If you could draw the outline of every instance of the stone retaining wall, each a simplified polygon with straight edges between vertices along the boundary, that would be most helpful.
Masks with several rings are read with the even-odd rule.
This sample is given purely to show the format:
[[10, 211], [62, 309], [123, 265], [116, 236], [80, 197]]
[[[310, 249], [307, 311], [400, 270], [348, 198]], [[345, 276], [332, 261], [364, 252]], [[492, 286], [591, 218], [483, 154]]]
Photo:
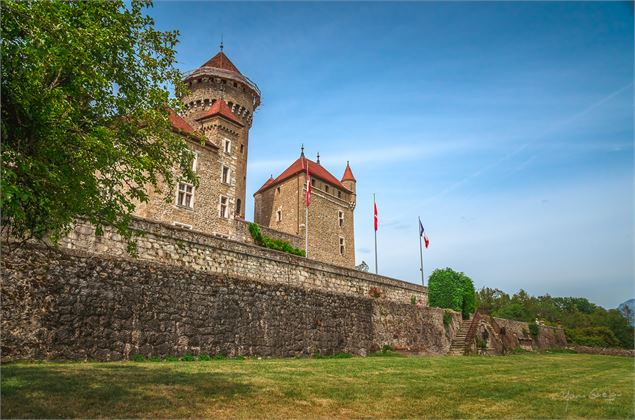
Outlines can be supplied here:
[[[362, 355], [379, 349], [386, 344], [416, 352], [445, 353], [461, 319], [456, 313], [447, 329], [443, 325], [443, 310], [370, 297], [362, 293], [337, 293], [316, 287], [298, 287], [296, 282], [271, 279], [272, 271], [263, 268], [257, 282], [258, 261], [269, 261], [264, 257], [242, 257], [256, 259], [245, 265], [255, 272], [237, 279], [230, 257], [238, 252], [234, 249], [216, 260], [213, 255], [224, 251], [208, 245], [217, 242], [173, 244], [174, 249], [164, 249], [163, 253], [173, 252], [188, 264], [161, 263], [154, 257], [163, 249], [155, 246], [160, 239], [154, 234], [144, 240], [139, 259], [123, 257], [116, 238], [97, 240], [87, 249], [103, 251], [99, 254], [78, 249], [55, 250], [29, 244], [2, 256], [1, 323], [2, 361], [38, 359], [105, 360], [125, 360], [136, 354], [152, 356], [209, 354], [275, 356], [291, 356], [345, 352]], [[321, 275], [310, 261], [304, 269], [316, 277]], [[189, 259], [178, 251], [182, 247], [195, 254]], [[213, 270], [203, 263], [211, 259], [219, 269]], [[324, 281], [335, 274], [328, 272], [318, 279]], [[72, 248], [77, 242], [65, 241]], [[283, 263], [273, 257], [274, 265]]]
[[[422, 286], [386, 277], [328, 264], [246, 243], [239, 242], [148, 221], [138, 219], [133, 222], [133, 228], [145, 233], [137, 241], [138, 251], [137, 260], [150, 261], [227, 276], [234, 278], [266, 282], [313, 290], [365, 297], [378, 294], [387, 300], [404, 303], [410, 303], [413, 295], [421, 305], [427, 305], [427, 288]], [[93, 228], [87, 223], [79, 221], [66, 238], [60, 241], [60, 248], [79, 250], [95, 254], [116, 256], [125, 259], [131, 259], [127, 252], [127, 243], [113, 229], [106, 227], [102, 237], [95, 237]]]

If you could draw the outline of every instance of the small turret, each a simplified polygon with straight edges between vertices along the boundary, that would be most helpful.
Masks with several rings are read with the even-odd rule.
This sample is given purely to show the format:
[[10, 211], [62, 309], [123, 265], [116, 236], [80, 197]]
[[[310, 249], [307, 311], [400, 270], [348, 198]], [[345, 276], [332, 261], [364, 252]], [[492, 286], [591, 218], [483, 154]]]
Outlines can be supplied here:
[[353, 174], [348, 161], [347, 160], [347, 165], [342, 178], [341, 181], [343, 185], [355, 194], [356, 192], [356, 180]]

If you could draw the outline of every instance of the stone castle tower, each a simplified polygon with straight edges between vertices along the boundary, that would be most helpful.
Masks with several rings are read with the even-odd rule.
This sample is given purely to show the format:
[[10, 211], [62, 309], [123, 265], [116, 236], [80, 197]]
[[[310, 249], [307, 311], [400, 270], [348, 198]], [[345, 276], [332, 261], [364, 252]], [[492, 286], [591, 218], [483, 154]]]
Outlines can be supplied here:
[[354, 211], [356, 203], [356, 181], [348, 162], [341, 180], [336, 179], [327, 169], [322, 166], [318, 155], [317, 161], [308, 160], [302, 151], [301, 156], [276, 178], [270, 177], [254, 195], [254, 221], [263, 226], [290, 234], [306, 238], [305, 216], [306, 168], [308, 166], [311, 179], [311, 197], [308, 209], [309, 235], [309, 258], [347, 267], [355, 267], [354, 226]]
[[[244, 219], [249, 131], [252, 124], [253, 114], [260, 103], [260, 92], [256, 84], [243, 75], [225, 54], [221, 44], [221, 51], [197, 69], [186, 75], [183, 81], [189, 89], [188, 93], [181, 97], [185, 107], [184, 115], [170, 114], [173, 129], [186, 137], [189, 147], [197, 154], [192, 166], [199, 177], [199, 187], [183, 183], [178, 183], [173, 202], [166, 202], [164, 192], [150, 192], [149, 203], [140, 203], [135, 212], [137, 216], [228, 238], [237, 238], [236, 219]], [[201, 137], [206, 139], [201, 145]]]

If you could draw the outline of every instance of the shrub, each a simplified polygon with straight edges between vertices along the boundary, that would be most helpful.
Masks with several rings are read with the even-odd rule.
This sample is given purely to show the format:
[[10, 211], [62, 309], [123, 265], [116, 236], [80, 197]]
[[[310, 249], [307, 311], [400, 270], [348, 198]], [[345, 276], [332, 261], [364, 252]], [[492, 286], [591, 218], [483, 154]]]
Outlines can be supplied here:
[[450, 325], [452, 321], [452, 316], [450, 312], [446, 311], [444, 311], [443, 316], [443, 323], [445, 328], [447, 329]]
[[353, 356], [350, 354], [345, 352], [341, 352], [336, 354], [331, 358], [338, 359], [350, 358]]
[[388, 344], [384, 344], [381, 351], [385, 353], [389, 351], [391, 351], [394, 349]]
[[151, 362], [161, 362], [161, 357], [157, 356], [152, 357], [148, 358], [148, 361]]
[[539, 325], [534, 322], [530, 322], [529, 325], [529, 331], [532, 337], [537, 337], [539, 333]]
[[211, 357], [207, 354], [200, 354], [198, 358], [199, 361], [210, 361], [211, 359]]
[[214, 361], [215, 360], [225, 360], [226, 358], [226, 356], [225, 355], [221, 353], [218, 353], [213, 356]]
[[470, 314], [474, 312], [476, 307], [476, 299], [475, 292], [472, 280], [463, 273], [456, 272], [450, 268], [434, 270], [429, 279], [428, 291], [430, 306], [451, 309], [462, 313], [464, 318], [468, 318]]
[[601, 327], [591, 327], [579, 328], [565, 329], [565, 333], [567, 337], [567, 340], [576, 344], [594, 347], [617, 347], [620, 345], [620, 341], [609, 327], [599, 326]]
[[192, 355], [188, 354], [185, 354], [181, 359], [181, 361], [187, 361], [185, 362], [195, 361], [195, 359]]
[[476, 336], [475, 338], [477, 347], [479, 349], [485, 349], [487, 348], [487, 344], [485, 340], [481, 337], [480, 336]]
[[166, 362], [178, 362], [179, 360], [180, 359], [174, 356], [166, 356], [163, 360]]
[[369, 291], [369, 295], [374, 298], [378, 298], [383, 297], [384, 293], [383, 292], [379, 287], [375, 286], [370, 286]]
[[520, 321], [531, 322], [531, 316], [527, 310], [522, 304], [518, 303], [511, 303], [493, 312], [493, 316], [508, 319]]
[[410, 301], [412, 305], [416, 305], [417, 301], [416, 296], [414, 295], [412, 295]]
[[312, 357], [316, 359], [322, 359], [325, 357], [319, 352], [321, 351], [318, 351], [314, 353]]
[[134, 354], [130, 359], [131, 361], [138, 362], [143, 362], [147, 361], [146, 357], [144, 355], [140, 354]]
[[262, 234], [259, 226], [255, 223], [249, 223], [248, 229], [253, 239], [256, 244], [264, 247], [300, 256], [305, 256], [305, 250], [293, 247], [292, 245], [285, 241], [277, 239], [274, 239]]

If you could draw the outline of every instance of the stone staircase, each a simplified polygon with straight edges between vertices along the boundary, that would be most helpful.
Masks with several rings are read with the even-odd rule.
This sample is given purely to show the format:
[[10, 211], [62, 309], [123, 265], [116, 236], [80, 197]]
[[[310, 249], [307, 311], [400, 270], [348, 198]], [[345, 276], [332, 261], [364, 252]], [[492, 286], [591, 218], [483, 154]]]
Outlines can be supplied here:
[[474, 320], [474, 316], [472, 314], [469, 319], [463, 321], [459, 330], [455, 336], [454, 336], [449, 350], [448, 355], [464, 355], [466, 351], [466, 345], [465, 341], [471, 326]]

